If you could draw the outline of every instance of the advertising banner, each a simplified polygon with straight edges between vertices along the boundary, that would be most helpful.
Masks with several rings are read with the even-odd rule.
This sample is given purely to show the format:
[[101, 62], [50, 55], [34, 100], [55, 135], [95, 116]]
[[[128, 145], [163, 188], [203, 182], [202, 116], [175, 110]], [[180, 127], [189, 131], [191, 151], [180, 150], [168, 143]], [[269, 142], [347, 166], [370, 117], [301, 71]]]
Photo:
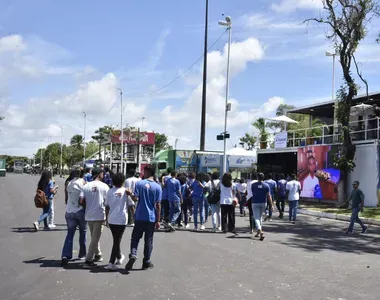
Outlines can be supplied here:
[[201, 166], [204, 167], [219, 167], [220, 165], [222, 156], [217, 154], [210, 154], [206, 155], [201, 155]]
[[276, 149], [281, 148], [285, 148], [287, 147], [288, 133], [289, 132], [284, 131], [282, 132], [280, 132], [275, 135], [275, 147]]
[[324, 146], [314, 146], [299, 148], [297, 156], [298, 176], [298, 180], [300, 181], [302, 188], [301, 197], [331, 200], [338, 200], [338, 190], [337, 185], [340, 180], [340, 171], [333, 166], [333, 157], [337, 150], [335, 147], [322, 145]]
[[[138, 142], [138, 132], [136, 131], [134, 132], [125, 132], [124, 134], [123, 141], [124, 139], [124, 144], [138, 144], [138, 143], [142, 145], [154, 145], [155, 143], [155, 133], [153, 132], [140, 132], [140, 137]], [[120, 133], [113, 135], [111, 141], [113, 143], [120, 143]]]
[[229, 158], [229, 167], [232, 168], [251, 168], [253, 164], [255, 164], [257, 161], [256, 156], [244, 156], [230, 155]]

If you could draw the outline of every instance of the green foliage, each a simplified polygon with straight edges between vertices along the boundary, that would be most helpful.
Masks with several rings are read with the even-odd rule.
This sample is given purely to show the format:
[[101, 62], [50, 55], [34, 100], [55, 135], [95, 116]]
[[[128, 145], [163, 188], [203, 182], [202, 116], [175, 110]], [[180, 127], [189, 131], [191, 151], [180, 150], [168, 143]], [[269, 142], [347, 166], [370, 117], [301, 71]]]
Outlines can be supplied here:
[[78, 134], [76, 135], [74, 135], [70, 140], [70, 145], [74, 148], [78, 150], [82, 150], [83, 152], [83, 136]]
[[155, 148], [156, 152], [158, 152], [162, 150], [170, 149], [171, 147], [168, 143], [168, 138], [165, 134], [155, 133]]
[[245, 133], [245, 136], [240, 138], [240, 143], [243, 144], [246, 149], [247, 150], [249, 151], [254, 149], [256, 145], [257, 141], [257, 137], [249, 134], [250, 133]]

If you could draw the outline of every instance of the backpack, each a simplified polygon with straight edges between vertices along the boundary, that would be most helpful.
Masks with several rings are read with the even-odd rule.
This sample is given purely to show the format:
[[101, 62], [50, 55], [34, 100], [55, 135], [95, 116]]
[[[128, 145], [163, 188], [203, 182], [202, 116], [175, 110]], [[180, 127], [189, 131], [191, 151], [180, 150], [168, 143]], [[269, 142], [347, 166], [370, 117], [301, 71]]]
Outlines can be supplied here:
[[48, 202], [45, 192], [39, 189], [37, 189], [34, 199], [34, 201], [36, 208], [42, 208], [49, 204], [48, 203]]
[[220, 189], [219, 187], [215, 187], [213, 180], [211, 180], [211, 190], [209, 195], [208, 196], [208, 203], [211, 204], [217, 204], [220, 200]]
[[281, 197], [286, 197], [286, 182], [284, 180], [280, 180], [279, 182], [278, 180], [278, 196]]

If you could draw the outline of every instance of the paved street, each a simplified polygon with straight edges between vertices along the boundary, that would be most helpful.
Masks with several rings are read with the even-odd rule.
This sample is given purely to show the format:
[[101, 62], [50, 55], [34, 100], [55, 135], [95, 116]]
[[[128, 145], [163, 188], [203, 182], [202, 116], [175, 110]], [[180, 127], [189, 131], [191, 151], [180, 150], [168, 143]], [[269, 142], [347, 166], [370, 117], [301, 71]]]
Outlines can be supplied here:
[[[265, 226], [266, 238], [264, 242], [250, 239], [247, 230], [247, 218], [236, 217], [240, 233], [232, 238], [230, 234], [195, 233], [187, 231], [171, 233], [156, 233], [153, 260], [156, 266], [153, 270], [110, 273], [101, 268], [90, 270], [83, 270], [79, 262], [74, 262], [64, 271], [60, 266], [60, 255], [66, 231], [64, 216], [63, 179], [56, 179], [61, 188], [56, 200], [56, 230], [33, 233], [32, 222], [38, 218], [40, 211], [34, 207], [33, 198], [39, 176], [7, 174], [7, 178], [0, 178], [0, 196], [2, 207], [0, 214], [0, 292], [2, 300], [19, 299], [35, 300], [66, 299], [139, 299], [143, 300], [156, 299], [164, 300], [175, 299], [229, 300], [234, 299], [327, 299], [331, 300], [346, 299], [379, 299], [380, 289], [378, 282], [380, 271], [380, 229], [372, 226], [366, 235], [345, 236], [343, 230], [345, 223], [300, 216], [296, 226], [280, 221], [275, 221]], [[112, 237], [109, 230], [105, 229], [101, 243], [106, 265], [110, 254]], [[128, 254], [131, 227], [127, 229], [122, 245], [124, 253]], [[141, 255], [136, 264], [140, 268]], [[75, 237], [75, 249], [79, 248]]]

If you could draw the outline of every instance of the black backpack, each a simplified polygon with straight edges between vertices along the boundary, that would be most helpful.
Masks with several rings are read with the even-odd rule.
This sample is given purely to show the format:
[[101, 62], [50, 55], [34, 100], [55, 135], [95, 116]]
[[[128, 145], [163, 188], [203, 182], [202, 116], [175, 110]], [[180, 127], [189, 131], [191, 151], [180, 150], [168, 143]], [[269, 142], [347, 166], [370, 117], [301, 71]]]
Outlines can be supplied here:
[[208, 203], [211, 204], [215, 204], [219, 203], [220, 199], [220, 191], [219, 184], [216, 188], [212, 179], [211, 181], [211, 190], [209, 195], [208, 196]]

